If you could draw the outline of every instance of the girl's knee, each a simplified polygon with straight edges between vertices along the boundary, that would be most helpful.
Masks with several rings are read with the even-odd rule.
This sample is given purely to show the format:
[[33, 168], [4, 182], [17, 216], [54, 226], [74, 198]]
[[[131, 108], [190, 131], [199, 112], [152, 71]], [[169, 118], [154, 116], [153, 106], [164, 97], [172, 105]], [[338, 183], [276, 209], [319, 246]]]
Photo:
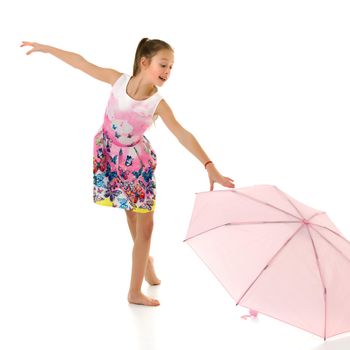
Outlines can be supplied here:
[[151, 240], [152, 236], [152, 230], [142, 230], [138, 232], [137, 233], [137, 237], [143, 239], [141, 240], [147, 241]]

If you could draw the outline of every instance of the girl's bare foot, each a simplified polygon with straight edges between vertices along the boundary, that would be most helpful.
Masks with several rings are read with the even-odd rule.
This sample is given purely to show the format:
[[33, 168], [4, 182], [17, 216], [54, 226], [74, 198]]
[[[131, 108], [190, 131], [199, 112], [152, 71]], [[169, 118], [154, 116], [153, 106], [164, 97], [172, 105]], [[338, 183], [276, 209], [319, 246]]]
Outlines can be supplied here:
[[162, 282], [157, 277], [154, 270], [153, 261], [154, 260], [153, 257], [149, 256], [148, 261], [146, 268], [145, 275], [145, 280], [151, 285], [158, 285]]
[[128, 295], [128, 299], [129, 303], [144, 305], [149, 306], [159, 306], [160, 304], [158, 300], [156, 299], [151, 298], [145, 295], [141, 292], [131, 292], [129, 291]]

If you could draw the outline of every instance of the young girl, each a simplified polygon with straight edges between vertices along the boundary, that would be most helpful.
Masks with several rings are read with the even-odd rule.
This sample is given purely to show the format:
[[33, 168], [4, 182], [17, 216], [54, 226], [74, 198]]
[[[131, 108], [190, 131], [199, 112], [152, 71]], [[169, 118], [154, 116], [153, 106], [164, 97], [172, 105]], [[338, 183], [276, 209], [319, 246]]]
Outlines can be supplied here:
[[143, 278], [151, 285], [160, 284], [153, 267], [153, 258], [149, 255], [156, 198], [156, 190], [155, 171], [157, 163], [156, 154], [149, 141], [143, 134], [155, 119], [155, 116], [160, 116], [165, 124], [183, 146], [203, 164], [209, 178], [211, 192], [215, 182], [230, 188], [235, 187], [232, 179], [221, 174], [204, 151], [192, 133], [182, 127], [175, 118], [170, 107], [158, 92], [157, 86], [162, 86], [169, 79], [174, 60], [174, 49], [163, 40], [143, 38], [139, 43], [136, 51], [132, 76], [113, 69], [99, 67], [85, 60], [81, 55], [39, 43], [23, 41], [21, 47], [29, 45], [33, 47], [27, 54], [38, 51], [51, 54], [95, 78], [111, 85], [111, 93], [105, 112], [103, 124], [94, 138], [93, 177], [94, 181], [93, 200], [97, 204], [121, 208], [125, 210], [128, 224], [134, 243], [132, 254], [132, 272], [128, 299], [129, 303], [153, 306], [159, 305], [159, 301], [143, 294], [141, 290]]

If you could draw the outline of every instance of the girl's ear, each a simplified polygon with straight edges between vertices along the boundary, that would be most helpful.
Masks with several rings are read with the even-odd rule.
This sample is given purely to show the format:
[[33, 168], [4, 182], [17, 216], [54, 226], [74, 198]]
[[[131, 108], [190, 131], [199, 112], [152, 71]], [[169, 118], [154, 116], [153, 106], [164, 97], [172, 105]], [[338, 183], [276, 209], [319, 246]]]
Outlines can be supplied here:
[[149, 65], [149, 61], [146, 57], [142, 56], [144, 57], [141, 57], [140, 61], [140, 65], [144, 67], [145, 68]]

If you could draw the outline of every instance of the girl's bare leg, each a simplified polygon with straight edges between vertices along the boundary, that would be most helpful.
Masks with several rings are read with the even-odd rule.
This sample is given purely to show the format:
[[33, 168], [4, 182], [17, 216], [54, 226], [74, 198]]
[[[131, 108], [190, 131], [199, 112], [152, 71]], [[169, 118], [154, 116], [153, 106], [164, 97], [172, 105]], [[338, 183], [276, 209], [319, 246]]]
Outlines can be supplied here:
[[[149, 256], [148, 259], [146, 267], [145, 276], [145, 280], [151, 285], [158, 285], [162, 282], [161, 281], [156, 275], [154, 268], [153, 261], [153, 257]], [[127, 220], [131, 235], [134, 242], [135, 242], [136, 232], [136, 225], [137, 213], [130, 210], [125, 210], [127, 216]]]
[[132, 270], [129, 293], [128, 294], [128, 300], [130, 303], [139, 304], [150, 306], [157, 306], [160, 304], [158, 300], [149, 297], [143, 294], [141, 291], [142, 282], [145, 275], [146, 266], [149, 254], [153, 227], [153, 211], [148, 213], [137, 213], [136, 226], [136, 236], [134, 240], [134, 245], [132, 253]]

